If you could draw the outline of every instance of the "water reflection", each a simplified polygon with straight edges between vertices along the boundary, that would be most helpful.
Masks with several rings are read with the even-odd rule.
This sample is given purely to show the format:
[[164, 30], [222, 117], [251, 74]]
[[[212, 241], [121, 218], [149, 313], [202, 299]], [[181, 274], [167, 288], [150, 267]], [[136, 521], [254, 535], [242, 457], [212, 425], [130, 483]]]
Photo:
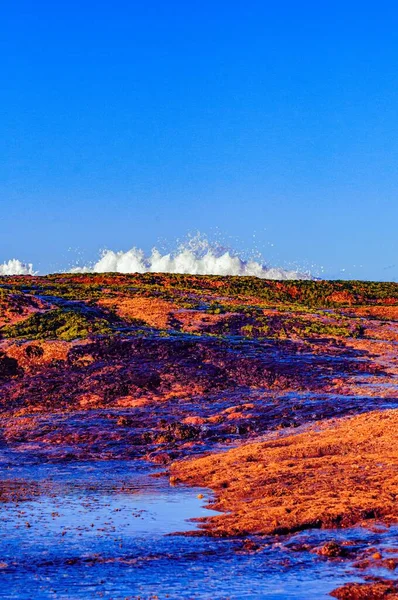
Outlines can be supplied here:
[[[311, 599], [328, 598], [328, 592], [348, 579], [347, 566], [343, 561], [327, 561], [310, 552], [293, 552], [290, 547], [293, 541], [282, 538], [262, 540], [260, 552], [248, 553], [242, 551], [242, 540], [228, 540], [167, 534], [195, 529], [195, 524], [185, 519], [212, 514], [203, 507], [205, 500], [197, 497], [199, 490], [168, 486], [168, 479], [152, 477], [147, 464], [116, 462], [12, 466], [3, 472], [3, 480], [11, 484], [17, 478], [36, 492], [29, 497], [29, 493], [18, 501], [9, 501], [1, 504], [0, 529], [0, 597], [26, 600], [103, 598], [116, 600], [128, 598], [182, 598], [219, 599], [268, 598], [275, 599], [296, 598]], [[294, 543], [309, 536], [327, 536], [329, 532], [316, 532], [293, 537]]]

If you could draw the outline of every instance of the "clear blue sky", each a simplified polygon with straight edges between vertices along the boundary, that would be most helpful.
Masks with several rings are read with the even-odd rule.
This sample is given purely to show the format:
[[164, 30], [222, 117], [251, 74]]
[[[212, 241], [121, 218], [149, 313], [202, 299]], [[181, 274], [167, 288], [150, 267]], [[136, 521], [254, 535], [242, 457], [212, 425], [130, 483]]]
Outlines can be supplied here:
[[171, 240], [198, 229], [211, 234], [216, 227], [227, 236], [239, 237], [241, 249], [250, 247], [256, 232], [256, 244], [272, 262], [324, 265], [325, 275], [398, 280], [398, 9], [395, 2], [318, 1], [270, 2], [237, 1], [85, 1], [81, 2], [17, 1], [3, 3], [0, 22], [1, 76], [0, 130], [0, 262], [13, 257], [33, 262], [42, 272], [67, 265], [69, 247], [83, 249], [85, 258], [95, 259], [99, 248], [125, 249], [137, 244], [147, 250], [160, 238]]

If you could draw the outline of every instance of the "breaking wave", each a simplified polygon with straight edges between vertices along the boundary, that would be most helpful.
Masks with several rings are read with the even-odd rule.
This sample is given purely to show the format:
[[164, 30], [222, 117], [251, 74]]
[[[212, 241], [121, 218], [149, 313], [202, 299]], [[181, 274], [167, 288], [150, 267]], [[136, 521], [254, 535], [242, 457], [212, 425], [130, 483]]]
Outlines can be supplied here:
[[12, 259], [7, 262], [0, 264], [0, 275], [34, 275], [33, 266], [32, 264], [26, 264], [16, 259]]
[[162, 254], [155, 248], [148, 257], [141, 249], [133, 248], [131, 250], [115, 252], [110, 250], [104, 251], [100, 260], [91, 267], [76, 267], [70, 271], [75, 272], [87, 272], [102, 273], [107, 272], [130, 273], [143, 273], [148, 272], [171, 273], [206, 275], [249, 275], [267, 279], [312, 279], [308, 273], [302, 273], [292, 270], [286, 270], [281, 268], [269, 267], [256, 261], [245, 261], [237, 255], [233, 255], [228, 251], [218, 256], [210, 250], [201, 257], [196, 256], [194, 252], [186, 249], [174, 255], [170, 254]]
[[[128, 273], [143, 273], [148, 272], [208, 275], [254, 276], [265, 279], [283, 280], [306, 279], [313, 279], [309, 272], [303, 272], [293, 269], [287, 269], [269, 266], [257, 256], [253, 258], [246, 258], [234, 251], [219, 244], [209, 242], [207, 237], [198, 234], [181, 243], [174, 252], [162, 252], [155, 247], [148, 255], [141, 249], [134, 247], [127, 251], [104, 250], [98, 261], [92, 264], [83, 266], [75, 266], [66, 270], [72, 273], [103, 273], [107, 272]], [[25, 264], [18, 260], [11, 260], [0, 266], [0, 275], [35, 274], [32, 264]]]
[[208, 275], [218, 275], [255, 276], [260, 278], [281, 280], [306, 279], [313, 279], [309, 273], [268, 266], [258, 259], [245, 259], [237, 253], [218, 244], [210, 243], [207, 238], [198, 234], [179, 246], [176, 251], [161, 253], [156, 247], [148, 255], [141, 249], [135, 247], [127, 251], [120, 251], [104, 250], [99, 260], [91, 266], [75, 267], [71, 272], [87, 272], [102, 273], [107, 272], [130, 273], [140, 273], [151, 272]]

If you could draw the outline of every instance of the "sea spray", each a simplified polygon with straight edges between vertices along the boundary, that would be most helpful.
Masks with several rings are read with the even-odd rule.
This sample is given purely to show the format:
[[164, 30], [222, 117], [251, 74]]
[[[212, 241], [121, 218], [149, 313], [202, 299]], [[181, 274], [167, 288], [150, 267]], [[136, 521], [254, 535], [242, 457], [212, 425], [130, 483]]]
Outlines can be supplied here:
[[0, 265], [0, 275], [34, 275], [35, 273], [33, 270], [33, 265], [24, 263], [17, 259], [11, 259]]
[[267, 266], [259, 257], [248, 259], [244, 258], [236, 252], [217, 243], [211, 242], [203, 235], [199, 234], [190, 237], [179, 245], [175, 251], [162, 253], [156, 247], [147, 255], [142, 249], [134, 247], [127, 251], [104, 250], [99, 260], [91, 266], [75, 267], [71, 272], [88, 272], [101, 273], [105, 272], [136, 273], [154, 272], [205, 275], [220, 275], [253, 276], [266, 279], [290, 280], [297, 279], [312, 279], [309, 273]]
[[175, 253], [161, 254], [155, 247], [148, 256], [141, 249], [133, 248], [125, 252], [121, 251], [117, 252], [110, 250], [104, 251], [99, 261], [90, 267], [75, 267], [71, 272], [85, 272], [102, 273], [106, 272], [135, 273], [155, 272], [206, 275], [227, 275], [254, 276], [266, 279], [311, 279], [310, 274], [280, 268], [270, 267], [254, 260], [247, 261], [227, 251], [219, 255], [210, 249], [203, 255], [199, 256], [191, 250], [185, 249]]
[[[254, 276], [265, 279], [284, 280], [312, 279], [311, 273], [268, 266], [260, 257], [246, 258], [236, 252], [217, 243], [210, 242], [206, 236], [198, 234], [190, 237], [178, 246], [176, 250], [171, 252], [162, 252], [155, 247], [148, 255], [142, 249], [134, 247], [126, 251], [116, 251], [108, 249], [103, 251], [98, 261], [91, 265], [77, 266], [66, 270], [73, 273], [102, 273], [106, 272], [129, 273], [144, 273], [149, 272], [189, 274], [198, 275], [219, 275]], [[17, 260], [12, 260], [0, 266], [0, 275], [23, 274], [34, 274], [32, 265], [27, 265]]]

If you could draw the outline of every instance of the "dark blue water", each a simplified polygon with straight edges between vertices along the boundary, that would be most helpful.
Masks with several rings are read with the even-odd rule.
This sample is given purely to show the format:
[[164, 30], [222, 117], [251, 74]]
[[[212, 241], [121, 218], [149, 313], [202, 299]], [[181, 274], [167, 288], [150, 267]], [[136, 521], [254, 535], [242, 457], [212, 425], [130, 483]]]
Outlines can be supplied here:
[[[150, 467], [142, 463], [114, 462], [75, 463], [59, 465], [9, 464], [2, 469], [1, 476], [25, 499], [0, 502], [0, 598], [27, 599], [78, 599], [101, 598], [119, 600], [128, 598], [245, 599], [263, 598], [274, 599], [327, 599], [329, 591], [348, 580], [356, 580], [358, 574], [344, 561], [337, 559], [331, 561], [310, 552], [293, 552], [289, 547], [292, 542], [309, 539], [321, 543], [338, 534], [322, 532], [261, 540], [261, 549], [252, 554], [242, 551], [242, 540], [228, 540], [167, 534], [195, 529], [195, 524], [186, 519], [212, 514], [204, 507], [205, 500], [197, 497], [202, 490], [169, 486], [167, 478], [152, 477]], [[356, 531], [356, 535], [369, 538], [367, 543], [375, 544], [374, 534]]]

